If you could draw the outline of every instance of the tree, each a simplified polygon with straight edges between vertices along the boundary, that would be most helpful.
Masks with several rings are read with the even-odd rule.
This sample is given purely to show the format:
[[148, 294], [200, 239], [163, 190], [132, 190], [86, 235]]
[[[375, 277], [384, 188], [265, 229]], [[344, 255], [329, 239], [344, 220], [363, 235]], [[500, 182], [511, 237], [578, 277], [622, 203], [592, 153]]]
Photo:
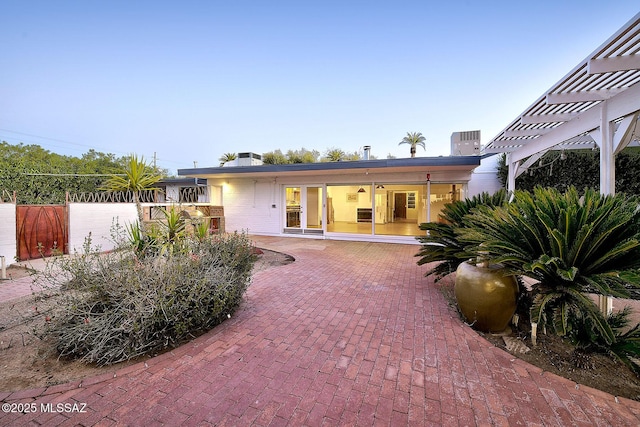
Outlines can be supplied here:
[[95, 192], [102, 182], [105, 176], [122, 164], [122, 159], [116, 159], [113, 154], [106, 154], [90, 150], [80, 158], [53, 153], [37, 145], [26, 145], [22, 144], [12, 145], [4, 141], [0, 145], [0, 190], [5, 190], [9, 192], [16, 192], [18, 204], [65, 204], [66, 192], [72, 193]]
[[289, 163], [287, 158], [279, 149], [272, 152], [268, 152], [263, 154], [262, 159], [264, 164], [276, 165], [277, 164], [285, 164]]
[[225, 163], [236, 160], [237, 159], [237, 155], [234, 153], [224, 153], [218, 160], [220, 161], [220, 165], [221, 167], [224, 166]]
[[303, 147], [299, 150], [288, 150], [286, 155], [289, 163], [316, 163], [320, 153], [315, 150], [309, 151]]
[[325, 153], [323, 160], [325, 161], [332, 162], [344, 160], [346, 156], [345, 152], [343, 150], [336, 148], [329, 148]]
[[410, 148], [411, 158], [415, 157], [416, 151], [416, 147], [419, 146], [426, 150], [425, 142], [426, 140], [424, 136], [419, 132], [408, 132], [406, 136], [402, 140], [398, 145], [405, 144], [409, 144]]
[[111, 191], [128, 191], [132, 193], [138, 214], [139, 226], [143, 236], [147, 234], [144, 225], [144, 217], [142, 207], [140, 200], [140, 192], [147, 190], [152, 190], [157, 189], [153, 186], [162, 178], [154, 168], [144, 162], [144, 158], [133, 154], [128, 158], [128, 162], [121, 174], [114, 174], [109, 177], [103, 186], [102, 190]]

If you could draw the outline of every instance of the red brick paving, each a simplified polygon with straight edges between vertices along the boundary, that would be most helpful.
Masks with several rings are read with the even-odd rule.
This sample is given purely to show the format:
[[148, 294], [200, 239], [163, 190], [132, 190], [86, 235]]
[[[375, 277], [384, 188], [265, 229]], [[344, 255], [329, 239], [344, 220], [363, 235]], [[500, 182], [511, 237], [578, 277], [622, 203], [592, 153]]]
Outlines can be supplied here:
[[345, 425], [506, 426], [640, 426], [640, 403], [615, 397], [539, 370], [492, 346], [461, 322], [432, 282], [423, 277], [424, 268], [415, 265], [417, 246], [255, 236], [258, 246], [291, 254], [297, 259], [295, 263], [257, 272], [242, 307], [228, 321], [198, 339], [171, 352], [118, 372], [69, 384], [12, 393], [0, 393], [3, 403], [48, 403], [86, 403], [86, 413], [0, 413], [0, 425], [80, 425], [295, 426]]

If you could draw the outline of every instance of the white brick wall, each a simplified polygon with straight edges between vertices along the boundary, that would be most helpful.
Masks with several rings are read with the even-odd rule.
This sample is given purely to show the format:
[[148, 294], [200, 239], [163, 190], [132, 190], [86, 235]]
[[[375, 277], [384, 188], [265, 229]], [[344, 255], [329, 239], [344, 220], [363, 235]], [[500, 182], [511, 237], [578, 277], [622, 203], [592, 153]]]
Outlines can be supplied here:
[[254, 234], [271, 234], [280, 232], [280, 209], [272, 208], [273, 204], [280, 206], [279, 186], [271, 182], [256, 182], [249, 180], [232, 180], [224, 186], [225, 231], [229, 232], [238, 231], [248, 231]]

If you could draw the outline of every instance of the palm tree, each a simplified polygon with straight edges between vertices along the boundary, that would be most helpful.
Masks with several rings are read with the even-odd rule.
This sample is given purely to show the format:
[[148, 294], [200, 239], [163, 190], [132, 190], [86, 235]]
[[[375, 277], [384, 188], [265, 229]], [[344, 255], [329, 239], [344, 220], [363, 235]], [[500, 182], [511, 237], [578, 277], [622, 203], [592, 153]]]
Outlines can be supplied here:
[[411, 158], [415, 157], [416, 151], [416, 147], [419, 146], [426, 150], [425, 142], [426, 140], [424, 136], [419, 132], [407, 132], [407, 137], [406, 135], [398, 145], [405, 144], [410, 144], [410, 148]]
[[101, 189], [108, 191], [131, 191], [137, 209], [139, 225], [142, 234], [145, 235], [144, 219], [142, 207], [140, 200], [140, 192], [147, 190], [156, 190], [154, 186], [162, 177], [153, 167], [145, 163], [144, 158], [133, 154], [128, 157], [128, 162], [121, 174], [114, 174], [109, 177]]
[[329, 148], [325, 153], [325, 157], [326, 161], [332, 162], [339, 161], [345, 159], [346, 155], [344, 151], [340, 149], [336, 148]]
[[224, 153], [219, 159], [221, 168], [226, 162], [229, 162], [235, 160], [236, 160], [237, 157], [235, 153]]

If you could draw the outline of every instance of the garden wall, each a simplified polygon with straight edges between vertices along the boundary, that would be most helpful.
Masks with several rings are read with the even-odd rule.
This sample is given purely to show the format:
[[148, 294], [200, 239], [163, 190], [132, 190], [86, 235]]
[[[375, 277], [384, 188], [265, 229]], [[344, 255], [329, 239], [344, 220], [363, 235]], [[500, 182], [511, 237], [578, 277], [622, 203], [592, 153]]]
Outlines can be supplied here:
[[0, 203], [0, 255], [5, 257], [6, 266], [7, 265], [14, 263], [17, 252], [16, 241], [16, 205], [13, 203]]
[[113, 249], [114, 245], [112, 234], [113, 227], [118, 223], [123, 229], [129, 224], [137, 221], [137, 212], [135, 204], [131, 203], [69, 203], [69, 230], [68, 243], [69, 253], [73, 253], [77, 251], [81, 251], [86, 238], [91, 233], [92, 246], [99, 246], [104, 251]]

